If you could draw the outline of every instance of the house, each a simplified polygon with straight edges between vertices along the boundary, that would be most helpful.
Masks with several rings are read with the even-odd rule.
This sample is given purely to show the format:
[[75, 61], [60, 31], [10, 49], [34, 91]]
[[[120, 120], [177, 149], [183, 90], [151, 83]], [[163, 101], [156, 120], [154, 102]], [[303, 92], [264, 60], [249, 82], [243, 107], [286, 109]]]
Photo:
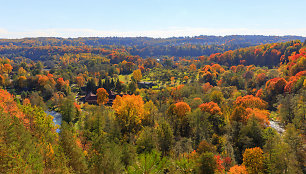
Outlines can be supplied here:
[[[85, 102], [89, 103], [87, 104], [93, 104], [95, 105], [99, 104], [97, 102], [97, 95], [96, 95], [91, 92], [85, 96], [84, 101]], [[104, 105], [111, 106], [113, 105], [113, 101], [115, 100], [116, 96], [121, 96], [121, 97], [125, 94], [117, 94], [112, 91], [109, 91], [109, 99], [107, 103]]]
[[117, 94], [112, 91], [110, 91], [109, 94], [109, 99], [107, 103], [105, 104], [108, 106], [112, 106], [113, 104], [113, 102], [116, 98], [118, 96], [122, 97], [123, 95], [127, 95], [125, 94]]
[[85, 96], [85, 100], [83, 100], [89, 104], [97, 104], [97, 95], [96, 95], [91, 92]]
[[148, 89], [153, 87], [154, 86], [156, 85], [152, 82], [139, 82], [137, 84], [139, 89], [140, 88], [147, 88]]

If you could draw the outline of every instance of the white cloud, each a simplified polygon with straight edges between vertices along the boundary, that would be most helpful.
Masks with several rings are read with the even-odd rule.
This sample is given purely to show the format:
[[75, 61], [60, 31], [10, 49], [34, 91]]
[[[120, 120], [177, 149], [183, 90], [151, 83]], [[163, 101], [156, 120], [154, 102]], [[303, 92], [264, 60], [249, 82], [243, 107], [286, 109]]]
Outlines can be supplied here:
[[105, 37], [109, 36], [128, 37], [146, 36], [151, 37], [160, 38], [186, 36], [211, 35], [223, 36], [228, 35], [274, 35], [278, 36], [289, 35], [293, 35], [306, 36], [306, 28], [296, 29], [259, 29], [237, 28], [226, 28], [222, 29], [212, 28], [179, 28], [173, 27], [167, 29], [157, 30], [135, 31], [107, 31], [88, 29], [59, 28], [55, 29], [45, 29], [29, 31], [11, 32], [5, 29], [0, 29], [0, 38], [13, 38], [36, 37], [62, 37], [66, 38], [71, 37], [71, 38], [78, 37]]

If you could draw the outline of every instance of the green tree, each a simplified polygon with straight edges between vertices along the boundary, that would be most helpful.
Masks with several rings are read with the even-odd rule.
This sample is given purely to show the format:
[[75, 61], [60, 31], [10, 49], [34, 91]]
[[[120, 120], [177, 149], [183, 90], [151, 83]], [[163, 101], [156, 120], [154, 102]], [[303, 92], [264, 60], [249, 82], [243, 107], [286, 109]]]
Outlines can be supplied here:
[[130, 94], [135, 94], [137, 88], [137, 84], [135, 80], [132, 80], [128, 85], [128, 90]]
[[296, 161], [296, 164], [292, 163], [291, 168], [294, 168], [299, 169], [303, 168], [304, 161], [305, 157], [305, 153], [303, 147], [303, 141], [301, 133], [291, 124], [290, 124], [286, 127], [286, 131], [284, 137], [284, 142], [288, 144], [290, 148], [289, 151], [289, 152], [292, 156], [291, 157], [291, 162]]
[[61, 100], [63, 101], [61, 102], [59, 108], [60, 112], [62, 115], [62, 120], [68, 123], [69, 123], [75, 119], [76, 119], [76, 109], [74, 105], [74, 97], [71, 95], [67, 97]]
[[158, 152], [154, 150], [150, 153], [144, 153], [139, 155], [136, 162], [132, 165], [128, 167], [127, 172], [127, 173], [132, 174], [146, 174], [163, 173], [169, 169], [167, 169], [168, 165], [168, 161], [166, 157], [162, 157], [162, 155]]
[[140, 133], [139, 137], [138, 137], [136, 142], [137, 146], [137, 152], [140, 153], [146, 153], [150, 152], [154, 149], [156, 148], [156, 139], [155, 130], [153, 128], [149, 127], [144, 127]]
[[168, 122], [163, 121], [159, 126], [157, 129], [158, 138], [157, 136], [159, 148], [161, 151], [163, 156], [168, 155], [173, 145], [173, 142], [174, 138], [173, 133], [171, 127]]
[[0, 111], [0, 173], [42, 173], [44, 169], [44, 164], [43, 157], [40, 153], [42, 150], [37, 138], [32, 136], [30, 132], [24, 126], [17, 117], [11, 117], [7, 115]]
[[72, 168], [75, 173], [81, 173], [79, 174], [87, 173], [87, 167], [86, 160], [84, 154], [82, 150], [77, 144], [75, 135], [74, 135], [72, 126], [64, 121], [63, 121], [61, 126], [60, 137], [60, 144], [62, 148], [64, 153], [68, 160], [68, 165]]
[[90, 78], [87, 83], [86, 88], [86, 92], [89, 92], [87, 93], [92, 92], [96, 91], [96, 89], [97, 87], [95, 82], [93, 78]]
[[204, 174], [214, 174], [216, 169], [217, 169], [217, 165], [216, 161], [214, 157], [214, 154], [211, 152], [204, 152], [206, 153], [202, 153], [199, 158], [197, 162], [197, 167], [198, 165], [197, 172], [197, 173]]
[[210, 138], [213, 132], [211, 123], [208, 120], [208, 116], [209, 118], [210, 114], [206, 112], [203, 113], [198, 107], [197, 109], [192, 111], [189, 115], [188, 117], [190, 118], [190, 126], [192, 129], [192, 136], [194, 143], [195, 147], [196, 146], [200, 143], [201, 140]]

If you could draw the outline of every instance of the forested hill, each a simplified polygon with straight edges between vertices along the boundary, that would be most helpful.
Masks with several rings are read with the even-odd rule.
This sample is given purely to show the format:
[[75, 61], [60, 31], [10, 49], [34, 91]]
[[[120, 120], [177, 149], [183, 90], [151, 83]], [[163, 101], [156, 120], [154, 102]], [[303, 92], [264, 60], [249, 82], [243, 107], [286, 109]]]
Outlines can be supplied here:
[[296, 40], [305, 41], [306, 37], [294, 36], [272, 36], [250, 35], [234, 35], [230, 36], [207, 36], [185, 37], [160, 38], [138, 37], [102, 37], [80, 38], [53, 38], [49, 37], [41, 38], [6, 39], [0, 39], [0, 47], [13, 46], [31, 48], [45, 46], [71, 46], [105, 48], [110, 49], [117, 48], [124, 49], [130, 54], [135, 56], [137, 55], [143, 57], [156, 57], [167, 56], [184, 57], [188, 56], [192, 57], [206, 55], [206, 56], [217, 53], [223, 53], [227, 51], [259, 45], [274, 43], [286, 42]]
[[224, 44], [241, 45], [247, 45], [247, 46], [264, 44], [268, 43], [285, 42], [293, 40], [298, 40], [305, 41], [306, 37], [296, 36], [274, 36], [252, 35], [240, 35], [218, 36], [205, 36], [201, 36], [189, 37], [181, 37], [161, 38], [139, 37], [91, 37], [69, 38], [65, 38], [45, 37], [35, 38], [13, 39], [0, 39], [0, 45], [6, 45], [13, 44], [17, 46], [43, 46], [47, 45], [54, 46], [68, 45], [73, 46], [79, 46], [83, 45], [94, 46], [108, 45], [131, 46], [135, 46], [140, 48], [147, 46], [163, 46], [167, 45], [173, 46], [189, 44], [204, 45], [220, 45]]

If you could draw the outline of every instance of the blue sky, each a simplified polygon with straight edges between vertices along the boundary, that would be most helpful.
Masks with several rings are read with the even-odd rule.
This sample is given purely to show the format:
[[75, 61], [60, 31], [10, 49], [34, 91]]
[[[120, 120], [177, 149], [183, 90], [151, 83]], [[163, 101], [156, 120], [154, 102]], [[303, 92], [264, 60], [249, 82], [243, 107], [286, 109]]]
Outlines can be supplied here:
[[246, 0], [107, 0], [86, 0], [82, 1], [76, 0], [0, 0], [0, 38], [11, 38], [34, 37], [46, 36], [65, 37], [100, 36], [139, 36], [162, 37], [181, 36], [214, 35], [249, 34], [276, 35], [299, 35], [306, 36], [306, 0], [260, 0], [256, 1]]

